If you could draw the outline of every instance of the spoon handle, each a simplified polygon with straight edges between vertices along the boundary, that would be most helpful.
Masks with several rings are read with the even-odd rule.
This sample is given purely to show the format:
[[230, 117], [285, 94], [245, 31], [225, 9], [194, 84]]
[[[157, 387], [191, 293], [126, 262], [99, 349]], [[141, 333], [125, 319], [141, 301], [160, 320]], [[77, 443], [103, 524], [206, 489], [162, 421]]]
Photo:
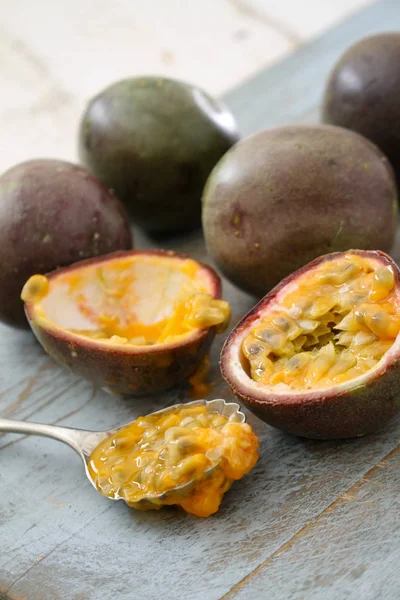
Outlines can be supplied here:
[[86, 431], [51, 425], [5, 419], [0, 418], [0, 432], [19, 433], [27, 435], [35, 435], [55, 439], [64, 443], [72, 447], [79, 453], [81, 453], [81, 447], [83, 439], [89, 434]]

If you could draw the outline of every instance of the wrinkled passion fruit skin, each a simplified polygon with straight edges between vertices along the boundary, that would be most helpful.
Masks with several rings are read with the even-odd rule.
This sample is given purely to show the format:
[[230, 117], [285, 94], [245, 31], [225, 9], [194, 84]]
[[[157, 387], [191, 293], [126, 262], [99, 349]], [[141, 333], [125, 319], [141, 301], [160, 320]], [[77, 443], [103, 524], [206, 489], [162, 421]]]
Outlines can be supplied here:
[[[187, 379], [196, 372], [214, 340], [216, 327], [200, 330], [196, 335], [181, 343], [131, 348], [109, 344], [100, 346], [94, 339], [86, 338], [77, 339], [62, 330], [42, 327], [35, 319], [32, 305], [25, 303], [25, 309], [29, 323], [36, 337], [48, 354], [62, 367], [104, 389], [116, 395], [131, 397], [153, 394], [173, 388]], [[91, 265], [121, 257], [128, 257], [134, 254], [148, 254], [179, 257], [183, 260], [188, 257], [170, 251], [155, 250], [151, 251], [116, 252], [104, 257], [86, 260], [46, 275], [49, 280], [56, 275], [74, 271], [77, 267]], [[199, 263], [207, 272], [213, 283], [210, 292], [215, 299], [221, 298], [221, 282], [219, 277], [209, 266]]]
[[[250, 392], [242, 382], [237, 382], [232, 351], [233, 344], [249, 330], [249, 326], [272, 304], [281, 290], [299, 276], [316, 266], [335, 257], [340, 258], [347, 253], [334, 253], [320, 257], [286, 278], [269, 293], [239, 322], [225, 342], [221, 355], [221, 370], [224, 378], [234, 393], [251, 411], [268, 424], [291, 434], [307, 438], [328, 440], [362, 436], [382, 428], [400, 409], [399, 395], [400, 385], [400, 350], [390, 350], [384, 360], [383, 366], [371, 376], [367, 373], [363, 379], [363, 384], [351, 389], [336, 390], [327, 388], [322, 390], [309, 390], [296, 394], [263, 392], [261, 386], [258, 393]], [[350, 251], [354, 253], [381, 259], [383, 265], [389, 264], [393, 269], [395, 275], [396, 287], [400, 286], [400, 270], [394, 261], [384, 253], [377, 251], [364, 252]]]
[[83, 163], [108, 186], [114, 189], [119, 198], [123, 201], [135, 224], [154, 234], [162, 234], [193, 229], [201, 224], [201, 194], [208, 175], [221, 157], [238, 139], [238, 132], [232, 115], [222, 103], [212, 98], [201, 89], [182, 82], [160, 77], [149, 76], [128, 79], [114, 83], [96, 96], [88, 105], [82, 120], [80, 131], [80, 156]]
[[286, 276], [318, 256], [350, 248], [390, 250], [393, 244], [397, 222], [397, 195], [395, 179], [391, 166], [379, 149], [356, 133], [337, 127], [324, 125], [306, 126], [297, 125], [276, 128], [253, 135], [234, 146], [216, 166], [207, 183], [203, 197], [203, 225], [207, 249], [222, 272], [238, 287], [260, 298]]
[[400, 99], [400, 73], [398, 67], [400, 60], [400, 33], [394, 32], [375, 35], [362, 40], [350, 47], [341, 57], [331, 73], [324, 95], [323, 120], [328, 123], [341, 126], [356, 131], [372, 141], [387, 155], [395, 170], [399, 181], [400, 173], [400, 129], [398, 125], [398, 119]]
[[118, 250], [132, 249], [132, 236], [128, 218], [120, 201], [91, 174], [84, 168], [64, 161], [41, 159], [22, 163], [5, 172], [0, 178], [0, 205], [2, 224], [0, 235], [0, 320], [13, 326], [27, 326], [20, 294], [23, 286], [29, 277], [37, 272], [47, 272], [82, 259]]

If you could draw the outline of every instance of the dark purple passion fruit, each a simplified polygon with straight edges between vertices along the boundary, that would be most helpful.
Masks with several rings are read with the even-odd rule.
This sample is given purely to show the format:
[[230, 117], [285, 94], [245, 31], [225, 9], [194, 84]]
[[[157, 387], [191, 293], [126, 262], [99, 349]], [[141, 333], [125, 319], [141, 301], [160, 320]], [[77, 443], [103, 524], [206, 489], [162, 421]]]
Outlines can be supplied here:
[[229, 320], [229, 305], [220, 299], [221, 291], [220, 279], [212, 269], [187, 257], [167, 251], [134, 251], [116, 253], [80, 262], [46, 275], [34, 275], [25, 284], [22, 294], [28, 319], [33, 331], [44, 348], [55, 361], [73, 372], [114, 393], [129, 396], [139, 396], [169, 389], [191, 376], [197, 370], [208, 351], [216, 332], [223, 329]]
[[284, 278], [317, 257], [328, 253], [345, 251], [351, 248], [389, 252], [393, 245], [397, 224], [397, 194], [395, 177], [390, 164], [380, 150], [360, 135], [342, 128], [324, 125], [297, 125], [280, 127], [261, 132], [244, 139], [227, 152], [211, 173], [203, 194], [203, 226], [207, 249], [222, 273], [241, 289], [261, 298]]
[[271, 425], [293, 434], [311, 438], [330, 439], [360, 436], [380, 428], [397, 413], [400, 388], [400, 290], [399, 269], [393, 260], [383, 252], [351, 250], [343, 253], [333, 253], [320, 257], [286, 278], [269, 293], [239, 322], [226, 341], [221, 356], [221, 366], [223, 375], [235, 394], [258, 416]]
[[27, 326], [23, 305], [20, 298], [22, 287], [30, 276], [38, 272], [45, 273], [83, 259], [119, 250], [131, 250], [132, 238], [129, 220], [122, 205], [115, 195], [84, 168], [67, 162], [56, 160], [38, 159], [19, 164], [6, 172], [0, 178], [0, 206], [1, 218], [0, 241], [0, 320], [13, 326]]
[[325, 122], [347, 128], [357, 132], [374, 142], [386, 155], [394, 168], [400, 183], [400, 130], [398, 126], [400, 95], [400, 72], [398, 66], [400, 59], [400, 32], [381, 33], [362, 39], [352, 46], [341, 56], [330, 75], [325, 92], [323, 110], [323, 118]]

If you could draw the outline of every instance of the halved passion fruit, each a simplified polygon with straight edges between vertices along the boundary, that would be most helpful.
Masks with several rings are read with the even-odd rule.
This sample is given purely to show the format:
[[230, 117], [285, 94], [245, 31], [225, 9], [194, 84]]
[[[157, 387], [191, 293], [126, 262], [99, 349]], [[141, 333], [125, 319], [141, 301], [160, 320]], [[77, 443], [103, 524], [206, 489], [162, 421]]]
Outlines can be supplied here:
[[211, 268], [184, 256], [165, 251], [132, 251], [115, 253], [80, 262], [46, 275], [35, 275], [28, 280], [22, 292], [27, 317], [36, 336], [46, 351], [60, 364], [97, 385], [121, 395], [142, 395], [169, 389], [190, 376], [197, 370], [208, 351], [216, 332], [224, 329], [229, 320], [229, 305], [220, 299], [221, 291], [220, 279]]
[[269, 424], [293, 434], [313, 438], [329, 439], [359, 436], [380, 428], [397, 412], [400, 395], [400, 292], [399, 269], [392, 259], [382, 252], [351, 250], [344, 253], [335, 253], [320, 257], [286, 278], [259, 302], [241, 321], [228, 338], [222, 351], [221, 364], [223, 376], [234, 392], [252, 411]]

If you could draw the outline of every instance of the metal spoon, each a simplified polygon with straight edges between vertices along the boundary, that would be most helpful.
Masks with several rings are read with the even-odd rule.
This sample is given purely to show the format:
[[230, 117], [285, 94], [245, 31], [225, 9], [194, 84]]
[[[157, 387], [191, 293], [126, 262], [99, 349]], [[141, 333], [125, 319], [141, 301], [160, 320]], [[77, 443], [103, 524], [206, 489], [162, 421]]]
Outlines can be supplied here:
[[[0, 432], [18, 433], [52, 438], [62, 442], [72, 447], [82, 459], [84, 464], [86, 475], [92, 485], [97, 488], [89, 473], [88, 460], [93, 450], [104, 440], [131, 423], [127, 423], [122, 426], [106, 431], [96, 432], [50, 425], [4, 419], [0, 419]], [[209, 400], [197, 400], [189, 403], [178, 404], [149, 414], [160, 415], [175, 411], [182, 407], [206, 406], [210, 412], [217, 413], [228, 417], [230, 422], [245, 422], [246, 418], [239, 405], [233, 402], [228, 403], [221, 399]], [[142, 508], [147, 504], [158, 504], [162, 501], [172, 498], [174, 494], [184, 494], [189, 492], [194, 483], [192, 479], [187, 483], [169, 490], [161, 494], [148, 496], [139, 501]], [[206, 478], [220, 464], [216, 462], [203, 473]], [[121, 498], [109, 498], [118, 501]]]

